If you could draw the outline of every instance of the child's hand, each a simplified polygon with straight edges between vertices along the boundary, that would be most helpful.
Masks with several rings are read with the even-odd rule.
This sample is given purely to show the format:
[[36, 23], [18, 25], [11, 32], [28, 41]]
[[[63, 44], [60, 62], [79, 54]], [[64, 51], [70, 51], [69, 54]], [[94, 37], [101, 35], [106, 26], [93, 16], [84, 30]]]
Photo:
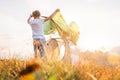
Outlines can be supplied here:
[[33, 17], [33, 15], [31, 13], [29, 17]]
[[59, 9], [58, 7], [55, 11], [56, 12], [61, 10]]
[[60, 11], [59, 7], [58, 9], [55, 10], [52, 14], [51, 16], [50, 14], [50, 18], [54, 16], [55, 13]]

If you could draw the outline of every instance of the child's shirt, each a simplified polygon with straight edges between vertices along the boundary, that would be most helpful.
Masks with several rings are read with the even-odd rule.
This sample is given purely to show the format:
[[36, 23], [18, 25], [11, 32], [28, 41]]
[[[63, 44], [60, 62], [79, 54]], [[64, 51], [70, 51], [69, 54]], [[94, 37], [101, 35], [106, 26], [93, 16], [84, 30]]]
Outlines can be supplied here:
[[44, 19], [42, 19], [38, 18], [40, 19], [35, 19], [30, 21], [29, 23], [32, 29], [32, 33], [33, 39], [44, 39], [45, 38], [44, 35]]

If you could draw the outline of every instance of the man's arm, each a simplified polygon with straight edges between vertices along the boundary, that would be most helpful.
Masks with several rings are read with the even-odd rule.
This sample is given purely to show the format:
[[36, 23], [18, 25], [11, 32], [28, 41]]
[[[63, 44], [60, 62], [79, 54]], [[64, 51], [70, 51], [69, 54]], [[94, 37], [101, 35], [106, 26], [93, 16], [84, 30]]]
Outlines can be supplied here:
[[56, 9], [49, 17], [45, 18], [44, 22], [45, 20], [45, 22], [52, 18], [57, 11], [60, 11], [60, 9]]

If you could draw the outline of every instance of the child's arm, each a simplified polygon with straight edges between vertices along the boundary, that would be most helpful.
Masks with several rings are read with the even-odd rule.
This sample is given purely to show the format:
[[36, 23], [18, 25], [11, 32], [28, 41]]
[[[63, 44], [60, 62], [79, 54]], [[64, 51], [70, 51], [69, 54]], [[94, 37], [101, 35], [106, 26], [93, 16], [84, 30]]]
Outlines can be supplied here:
[[52, 18], [57, 11], [60, 11], [60, 9], [56, 9], [49, 17], [45, 18], [44, 22], [45, 20], [45, 22]]
[[31, 20], [32, 15], [30, 15], [27, 21], [28, 25], [30, 22], [30, 18]]

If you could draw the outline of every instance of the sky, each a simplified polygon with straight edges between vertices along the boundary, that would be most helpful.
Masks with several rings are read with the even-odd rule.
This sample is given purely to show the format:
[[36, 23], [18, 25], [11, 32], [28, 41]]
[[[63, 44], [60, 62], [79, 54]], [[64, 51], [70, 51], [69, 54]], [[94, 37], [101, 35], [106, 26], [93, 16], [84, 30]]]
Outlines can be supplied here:
[[[19, 48], [21, 43], [23, 47], [23, 45], [28, 45], [31, 41], [31, 29], [27, 23], [26, 21], [29, 16], [33, 10], [40, 10], [41, 14], [45, 16], [48, 16], [52, 14], [55, 10], [55, 9], [59, 8], [67, 24], [68, 24], [73, 21], [77, 23], [79, 27], [80, 33], [80, 37], [78, 42], [78, 46], [82, 49], [89, 49], [93, 50], [98, 49], [109, 49], [115, 46], [120, 45], [120, 35], [119, 37], [120, 31], [120, 7], [120, 1], [118, 0], [0, 0], [0, 47], [9, 47], [13, 46], [16, 47], [16, 44]], [[31, 42], [30, 46], [32, 44]]]

